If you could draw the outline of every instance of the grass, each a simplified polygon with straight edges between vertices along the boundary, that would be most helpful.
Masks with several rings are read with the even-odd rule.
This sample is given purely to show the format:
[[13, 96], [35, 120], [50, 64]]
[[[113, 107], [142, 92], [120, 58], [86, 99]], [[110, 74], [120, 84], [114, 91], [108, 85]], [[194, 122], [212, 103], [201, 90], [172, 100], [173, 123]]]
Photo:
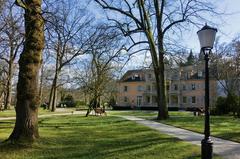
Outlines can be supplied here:
[[[167, 135], [161, 134], [159, 132], [137, 124], [131, 121], [127, 121], [121, 118], [115, 117], [99, 117], [91, 116], [87, 118], [82, 116], [72, 115], [70, 116], [62, 116], [47, 118], [42, 118], [39, 122], [41, 138], [32, 145], [25, 145], [25, 147], [20, 147], [16, 145], [1, 145], [0, 150], [1, 158], [8, 159], [43, 159], [56, 159], [60, 158], [63, 159], [67, 158], [76, 159], [80, 158], [83, 159], [139, 159], [200, 159], [200, 147], [192, 145]], [[0, 141], [6, 139], [10, 133], [13, 127], [13, 121], [2, 121], [0, 125]]]
[[[237, 119], [230, 116], [211, 116], [210, 121], [211, 131], [211, 135], [225, 139], [234, 141], [239, 142], [240, 142], [240, 119]], [[163, 123], [190, 130], [201, 133], [203, 133], [204, 129], [204, 116], [200, 116], [178, 117], [173, 117], [175, 116], [171, 117], [168, 120], [164, 121], [160, 121]]]
[[[110, 111], [109, 113], [112, 115], [125, 115], [143, 117], [145, 118], [152, 119], [152, 118], [157, 116], [157, 111], [153, 111], [147, 110], [149, 111], [139, 110], [130, 110], [128, 111]], [[169, 116], [183, 117], [187, 117], [192, 116], [192, 113], [191, 112], [181, 111], [169, 111]]]
[[128, 111], [109, 111], [108, 114], [113, 115], [125, 115], [142, 117], [146, 118], [151, 117], [156, 117], [157, 113], [156, 111], [148, 111], [134, 110], [130, 110]]
[[0, 111], [0, 117], [11, 117], [15, 116], [15, 110], [11, 109], [12, 110], [8, 110]]
[[[211, 116], [210, 120], [211, 126], [211, 135], [225, 139], [234, 141], [239, 142], [240, 142], [240, 119], [235, 118], [231, 116]], [[204, 127], [204, 116], [193, 116], [193, 112], [184, 112], [179, 111], [175, 112], [169, 112], [170, 118], [166, 120], [163, 121], [159, 121], [159, 122], [167, 124], [197, 132], [202, 133], [203, 133]], [[152, 119], [156, 117], [158, 112], [154, 111], [125, 111], [127, 112], [121, 111], [123, 112], [113, 112], [113, 114], [122, 115], [132, 115], [145, 118], [146, 119]]]

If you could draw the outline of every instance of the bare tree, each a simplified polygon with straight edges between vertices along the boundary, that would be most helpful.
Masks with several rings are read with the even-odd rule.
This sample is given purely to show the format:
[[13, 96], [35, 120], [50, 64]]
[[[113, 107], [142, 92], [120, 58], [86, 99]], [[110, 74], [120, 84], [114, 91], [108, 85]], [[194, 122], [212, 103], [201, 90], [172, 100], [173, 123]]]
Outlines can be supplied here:
[[42, 55], [42, 51], [44, 47], [44, 21], [42, 17], [42, 12], [41, 8], [42, 0], [16, 0], [16, 4], [22, 8], [25, 12], [24, 16], [25, 26], [25, 38], [24, 47], [19, 60], [19, 71], [17, 89], [16, 117], [15, 125], [13, 131], [9, 137], [10, 142], [32, 141], [39, 137], [38, 126], [38, 108], [39, 104], [38, 89], [38, 79], [39, 69], [41, 65]]
[[3, 12], [0, 18], [3, 23], [4, 27], [3, 27], [1, 32], [0, 33], [1, 36], [0, 41], [1, 50], [0, 51], [0, 59], [4, 61], [8, 66], [6, 70], [7, 76], [5, 92], [6, 94], [5, 100], [4, 109], [6, 109], [10, 108], [11, 103], [12, 85], [12, 81], [14, 70], [14, 66], [17, 56], [21, 50], [23, 42], [24, 37], [23, 30], [22, 18], [23, 18], [20, 13], [16, 11], [16, 8], [14, 11], [14, 7], [13, 2], [9, 1], [11, 2], [6, 2]]
[[167, 52], [166, 50], [167, 46], [172, 39], [173, 41], [174, 34], [178, 34], [179, 31], [181, 36], [182, 29], [187, 29], [190, 24], [198, 25], [199, 20], [207, 20], [202, 18], [201, 14], [208, 12], [215, 13], [213, 6], [209, 1], [205, 0], [201, 1], [195, 0], [180, 0], [174, 1], [160, 0], [125, 0], [121, 1], [115, 0], [95, 0], [103, 9], [110, 12], [110, 10], [112, 15], [108, 14], [108, 19], [113, 22], [122, 32], [123, 34], [131, 39], [133, 45], [129, 47], [128, 51], [131, 51], [134, 47], [136, 51], [136, 46], [140, 46], [141, 48], [148, 47], [151, 55], [154, 72], [156, 81], [157, 95], [157, 102], [159, 109], [158, 115], [158, 119], [164, 119], [168, 118], [168, 114], [165, 95], [164, 68], [164, 58]]
[[3, 102], [4, 104], [5, 93], [5, 89], [6, 83], [5, 85], [6, 81], [6, 74], [5, 67], [6, 63], [3, 62], [5, 61], [0, 61], [0, 110], [3, 110], [4, 109]]
[[90, 40], [89, 61], [85, 65], [85, 69], [80, 69], [84, 72], [77, 73], [77, 78], [82, 85], [85, 92], [87, 92], [90, 97], [89, 109], [86, 115], [87, 116], [92, 109], [100, 106], [101, 100], [106, 94], [111, 95], [111, 89], [109, 89], [111, 81], [113, 81], [113, 72], [116, 68], [113, 66], [117, 63], [119, 64], [120, 62], [124, 63], [126, 59], [125, 55], [124, 44], [121, 35], [118, 30], [115, 29], [106, 25], [100, 25], [95, 29], [94, 36]]
[[55, 111], [57, 103], [57, 96], [58, 78], [61, 73], [62, 69], [68, 65], [70, 65], [73, 59], [77, 58], [77, 57], [86, 53], [88, 49], [88, 45], [87, 44], [89, 41], [91, 30], [90, 24], [93, 20], [91, 16], [87, 15], [86, 11], [73, 3], [73, 1], [62, 0], [58, 2], [58, 3], [51, 7], [51, 14], [49, 22], [47, 27], [49, 37], [48, 42], [49, 50], [55, 53], [55, 73], [54, 75], [49, 98], [49, 104], [51, 111]]
[[[49, 81], [52, 81], [47, 77], [51, 76], [51, 72], [48, 71], [50, 70], [48, 70], [51, 65], [51, 53], [47, 50], [49, 49], [45, 49], [43, 53], [43, 58], [41, 67], [40, 71], [39, 88], [39, 99], [41, 104], [45, 104], [47, 103], [46, 100], [46, 94], [45, 97], [44, 96], [44, 93], [47, 93], [42, 89], [50, 87], [50, 85]], [[44, 98], [43, 100], [43, 96]]]
[[3, 8], [5, 4], [5, 0], [0, 0], [0, 13], [2, 13]]
[[240, 58], [240, 42], [239, 37], [237, 37], [231, 42], [227, 44], [228, 43], [219, 43], [217, 42], [215, 46], [215, 52], [211, 57], [211, 68], [210, 70], [213, 77], [217, 79], [224, 89], [227, 94], [236, 93], [240, 95], [238, 87], [240, 74], [240, 66], [239, 62]]
[[216, 78], [223, 88], [222, 91], [224, 91], [227, 96], [227, 99], [230, 100], [228, 104], [229, 104], [234, 115], [236, 114], [239, 118], [240, 116], [240, 65], [240, 41], [239, 37], [238, 37], [228, 44], [224, 43], [222, 44], [217, 42], [215, 48], [216, 52], [212, 55], [211, 60], [210, 71], [214, 78]]

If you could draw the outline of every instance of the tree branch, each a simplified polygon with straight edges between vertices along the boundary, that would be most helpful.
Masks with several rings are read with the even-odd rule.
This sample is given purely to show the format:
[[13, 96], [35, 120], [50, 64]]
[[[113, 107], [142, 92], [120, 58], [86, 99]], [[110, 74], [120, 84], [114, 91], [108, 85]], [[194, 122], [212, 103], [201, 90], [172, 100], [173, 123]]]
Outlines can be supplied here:
[[27, 8], [25, 2], [22, 0], [16, 0], [15, 3], [16, 5], [26, 10]]

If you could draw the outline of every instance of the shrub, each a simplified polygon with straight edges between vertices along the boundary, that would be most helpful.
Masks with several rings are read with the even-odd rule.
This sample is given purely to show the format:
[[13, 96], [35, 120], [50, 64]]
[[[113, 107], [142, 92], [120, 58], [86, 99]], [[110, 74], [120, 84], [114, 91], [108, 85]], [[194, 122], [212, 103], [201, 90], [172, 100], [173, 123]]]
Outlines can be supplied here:
[[74, 99], [72, 95], [68, 95], [62, 100], [64, 101], [61, 101], [58, 105], [58, 107], [63, 107], [61, 106], [66, 107], [76, 107], [76, 101], [75, 103]]
[[48, 105], [48, 103], [43, 103], [39, 106], [42, 107], [40, 108], [47, 109]]
[[214, 115], [216, 112], [216, 115], [220, 115], [227, 114], [230, 112], [230, 108], [228, 104], [227, 103], [227, 98], [225, 97], [218, 97], [216, 102], [215, 109], [214, 111], [213, 109]]
[[84, 101], [79, 100], [77, 101], [76, 102], [76, 106], [85, 106], [86, 104], [86, 102]]
[[116, 101], [114, 97], [111, 97], [109, 101], [109, 105], [108, 103], [109, 107], [115, 107], [116, 105]]
[[217, 115], [221, 115], [228, 114], [231, 112], [233, 112], [234, 117], [235, 115], [240, 117], [240, 102], [239, 97], [233, 94], [228, 94], [228, 96], [226, 97], [218, 97], [218, 98], [216, 102], [215, 109], [214, 108], [211, 112]]
[[240, 118], [240, 97], [237, 96], [233, 94], [234, 95], [229, 96], [227, 100], [227, 101], [230, 105], [231, 107], [231, 111], [232, 111], [234, 116]]

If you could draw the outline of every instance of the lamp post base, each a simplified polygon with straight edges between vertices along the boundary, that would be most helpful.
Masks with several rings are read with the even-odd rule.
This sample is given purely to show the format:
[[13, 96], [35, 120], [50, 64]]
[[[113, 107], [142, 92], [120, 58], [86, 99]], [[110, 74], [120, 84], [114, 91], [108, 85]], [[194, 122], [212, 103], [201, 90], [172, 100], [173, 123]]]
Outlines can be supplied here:
[[212, 159], [213, 149], [213, 143], [211, 139], [209, 138], [207, 139], [203, 139], [201, 142], [201, 153], [202, 151], [201, 155], [202, 153], [201, 159]]

